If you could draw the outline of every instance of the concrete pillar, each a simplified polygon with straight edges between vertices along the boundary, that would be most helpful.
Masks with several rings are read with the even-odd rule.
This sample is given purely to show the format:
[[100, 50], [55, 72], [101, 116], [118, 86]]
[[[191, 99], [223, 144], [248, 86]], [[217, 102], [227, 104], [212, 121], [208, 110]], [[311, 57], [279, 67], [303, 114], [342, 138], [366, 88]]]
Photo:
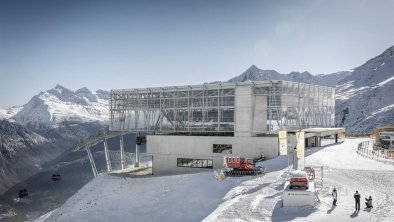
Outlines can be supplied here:
[[298, 170], [298, 163], [297, 150], [295, 147], [294, 149], [293, 164], [293, 168], [294, 170]]
[[140, 145], [137, 145], [136, 143], [135, 161], [135, 166], [136, 168], [139, 167], [140, 157]]
[[235, 105], [234, 110], [235, 114], [235, 136], [251, 136], [252, 134], [253, 127], [252, 120], [253, 122], [252, 115], [252, 95], [253, 95], [252, 91], [252, 87], [250, 85], [246, 85], [244, 86], [240, 86], [236, 87], [235, 92]]

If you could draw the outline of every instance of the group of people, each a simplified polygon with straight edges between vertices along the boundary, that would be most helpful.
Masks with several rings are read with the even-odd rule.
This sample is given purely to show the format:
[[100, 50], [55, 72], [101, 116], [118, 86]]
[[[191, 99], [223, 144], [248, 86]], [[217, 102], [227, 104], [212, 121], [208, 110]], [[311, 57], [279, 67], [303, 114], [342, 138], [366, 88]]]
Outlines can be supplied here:
[[[360, 202], [361, 196], [357, 190], [356, 191], [354, 195], [356, 211], [359, 211], [360, 209]], [[334, 188], [332, 193], [333, 199], [333, 206], [338, 206], [336, 205], [337, 201], [337, 192], [336, 188]], [[367, 208], [372, 208], [372, 198], [370, 195], [369, 198], [365, 198], [366, 202], [365, 201], [366, 207]]]

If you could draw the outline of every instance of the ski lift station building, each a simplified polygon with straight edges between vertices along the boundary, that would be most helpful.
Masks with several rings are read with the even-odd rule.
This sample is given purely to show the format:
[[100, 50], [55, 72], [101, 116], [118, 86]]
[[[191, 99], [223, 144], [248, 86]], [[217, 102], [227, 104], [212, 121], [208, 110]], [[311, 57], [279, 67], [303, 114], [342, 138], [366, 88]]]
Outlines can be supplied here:
[[[334, 127], [335, 109], [335, 89], [330, 87], [283, 81], [258, 81], [254, 82], [226, 83], [132, 89], [118, 90], [111, 90], [110, 101], [110, 131], [140, 132], [147, 135], [147, 152], [153, 156], [153, 174], [168, 174], [201, 171], [207, 168], [223, 168], [223, 156], [233, 155], [254, 158], [260, 157], [262, 153], [269, 159], [278, 156], [278, 130], [286, 130], [291, 131], [309, 128], [330, 128]], [[344, 129], [329, 129], [330, 135], [337, 135], [344, 132]], [[321, 133], [309, 133], [314, 141], [319, 141], [318, 135], [328, 136]]]

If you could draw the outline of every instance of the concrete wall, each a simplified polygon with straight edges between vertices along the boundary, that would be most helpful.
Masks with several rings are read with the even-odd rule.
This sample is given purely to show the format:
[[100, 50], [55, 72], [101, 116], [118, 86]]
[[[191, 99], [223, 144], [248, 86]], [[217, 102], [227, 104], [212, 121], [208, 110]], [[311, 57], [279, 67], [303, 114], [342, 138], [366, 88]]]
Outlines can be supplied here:
[[249, 137], [253, 134], [251, 134], [252, 128], [252, 86], [250, 85], [245, 85], [243, 86], [239, 86], [235, 88], [235, 136], [245, 136]]
[[235, 136], [244, 136], [248, 137], [267, 132], [267, 96], [257, 95], [255, 97], [252, 85], [246, 85], [244, 86], [238, 86], [235, 90]]
[[[213, 168], [215, 169], [223, 167], [223, 156], [243, 156], [252, 158], [259, 157], [262, 151], [265, 154], [266, 158], [275, 158], [278, 154], [278, 137], [230, 137], [208, 136], [180, 136], [158, 135], [147, 135], [147, 153], [152, 154], [153, 156], [153, 174], [169, 174], [191, 172], [200, 172], [208, 169], [199, 168], [177, 167], [177, 158], [204, 159], [213, 159]], [[213, 144], [232, 144], [232, 154], [223, 154], [213, 153]]]
[[252, 104], [254, 108], [253, 109], [252, 117], [253, 121], [253, 134], [266, 133], [267, 131], [267, 96], [257, 95], [258, 96], [254, 96], [254, 104]]

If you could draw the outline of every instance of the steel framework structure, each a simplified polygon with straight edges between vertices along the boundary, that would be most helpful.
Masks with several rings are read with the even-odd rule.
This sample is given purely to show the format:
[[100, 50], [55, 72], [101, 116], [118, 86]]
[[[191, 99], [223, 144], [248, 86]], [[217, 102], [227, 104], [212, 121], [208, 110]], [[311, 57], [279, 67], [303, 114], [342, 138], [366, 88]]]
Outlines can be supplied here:
[[161, 87], [153, 88], [117, 90], [111, 90], [110, 105], [111, 131], [128, 131], [158, 133], [205, 133], [214, 132], [235, 133], [235, 116], [236, 88], [241, 86], [250, 85], [253, 91], [252, 95], [254, 101], [262, 96], [267, 96], [267, 133], [276, 133], [281, 129], [299, 129], [309, 127], [333, 127], [335, 115], [335, 88], [284, 81], [258, 81], [256, 82], [228, 83], [220, 83], [186, 86]]

